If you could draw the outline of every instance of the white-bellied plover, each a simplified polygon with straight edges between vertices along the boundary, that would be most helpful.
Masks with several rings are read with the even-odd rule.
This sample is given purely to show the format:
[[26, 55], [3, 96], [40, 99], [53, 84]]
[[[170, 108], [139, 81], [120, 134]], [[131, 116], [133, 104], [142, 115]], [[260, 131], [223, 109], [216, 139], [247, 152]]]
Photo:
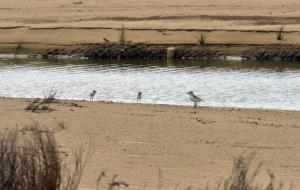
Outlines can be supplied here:
[[90, 96], [90, 101], [93, 101], [93, 99], [97, 92], [98, 91], [94, 90], [89, 94]]
[[141, 103], [142, 96], [142, 92], [138, 92], [137, 99], [137, 104], [138, 102]]
[[189, 91], [191, 92], [186, 93], [190, 95], [190, 99], [193, 103], [194, 101], [194, 107], [196, 110], [197, 106], [197, 103], [202, 101], [202, 99], [197, 96], [192, 92], [194, 91]]

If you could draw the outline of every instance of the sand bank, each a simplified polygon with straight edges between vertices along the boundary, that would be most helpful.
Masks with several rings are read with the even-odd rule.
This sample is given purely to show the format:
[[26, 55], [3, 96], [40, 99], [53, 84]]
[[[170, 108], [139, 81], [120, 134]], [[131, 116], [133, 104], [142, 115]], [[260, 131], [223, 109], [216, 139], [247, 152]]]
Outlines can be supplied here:
[[[167, 0], [163, 2], [159, 0], [150, 1], [126, 0], [119, 2], [100, 0], [84, 0], [80, 1], [70, 0], [54, 0], [50, 1], [30, 0], [23, 2], [16, 0], [2, 0], [0, 4], [0, 53], [8, 52], [42, 53], [51, 48], [82, 46], [89, 44], [98, 44], [108, 41], [113, 43], [118, 42], [120, 28], [123, 23], [127, 30], [127, 40], [133, 43], [156, 44], [168, 44], [172, 45], [185, 44], [196, 45], [200, 34], [205, 35], [207, 44], [214, 45], [225, 45], [223, 52], [230, 52], [230, 56], [236, 55], [243, 56], [238, 48], [230, 48], [230, 45], [237, 45], [249, 48], [258, 45], [274, 45], [279, 46], [283, 44], [300, 45], [300, 38], [299, 34], [300, 28], [299, 10], [300, 4], [297, 0], [273, 0], [272, 2], [260, 0], [221, 0], [209, 1], [187, 0]], [[275, 38], [281, 26], [284, 26], [284, 39], [279, 41]], [[289, 48], [286, 52], [276, 51], [273, 54], [291, 55], [296, 56]]]
[[[125, 104], [116, 103], [110, 104], [102, 102], [86, 102], [72, 101], [83, 107], [75, 107], [70, 105], [70, 100], [63, 103], [49, 105], [56, 110], [48, 113], [39, 113], [25, 112], [24, 107], [32, 100], [22, 99], [0, 98], [0, 110], [1, 130], [5, 128], [21, 127], [30, 123], [34, 120], [52, 128], [56, 126], [58, 121], [64, 121], [66, 128], [55, 133], [62, 150], [70, 156], [75, 147], [89, 142], [91, 138], [95, 146], [94, 154], [89, 160], [80, 187], [84, 189], [94, 189], [96, 179], [102, 169], [109, 175], [118, 174], [118, 179], [123, 180], [130, 184], [131, 189], [158, 189], [158, 171], [161, 170], [163, 175], [163, 189], [174, 189], [179, 182], [179, 190], [191, 185], [196, 188], [205, 186], [208, 180], [212, 184], [221, 178], [228, 176], [231, 171], [232, 159], [245, 152], [258, 151], [256, 160], [265, 162], [264, 169], [271, 168], [278, 180], [282, 180], [288, 185], [292, 180], [296, 189], [300, 186], [300, 149], [299, 137], [300, 133], [300, 112], [296, 111], [224, 108], [201, 108], [193, 115], [191, 107], [177, 106]], [[260, 181], [268, 179], [263, 177]], [[261, 174], [266, 177], [266, 172]]]

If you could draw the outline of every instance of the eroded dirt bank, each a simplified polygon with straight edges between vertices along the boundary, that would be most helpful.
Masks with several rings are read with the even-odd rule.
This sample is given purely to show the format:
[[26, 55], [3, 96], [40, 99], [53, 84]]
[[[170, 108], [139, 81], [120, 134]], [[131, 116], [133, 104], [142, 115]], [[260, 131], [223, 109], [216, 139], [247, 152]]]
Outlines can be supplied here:
[[163, 44], [128, 43], [114, 43], [106, 42], [108, 43], [94, 44], [70, 45], [51, 45], [47, 46], [43, 45], [29, 45], [31, 44], [20, 45], [8, 44], [4, 46], [0, 46], [0, 53], [28, 54], [32, 58], [38, 57], [48, 59], [78, 59], [82, 58], [95, 59], [167, 59], [167, 47], [175, 47], [174, 59], [236, 59], [265, 60], [300, 61], [300, 45], [270, 44], [272, 45], [257, 45], [217, 44], [208, 44], [204, 46], [197, 45]]

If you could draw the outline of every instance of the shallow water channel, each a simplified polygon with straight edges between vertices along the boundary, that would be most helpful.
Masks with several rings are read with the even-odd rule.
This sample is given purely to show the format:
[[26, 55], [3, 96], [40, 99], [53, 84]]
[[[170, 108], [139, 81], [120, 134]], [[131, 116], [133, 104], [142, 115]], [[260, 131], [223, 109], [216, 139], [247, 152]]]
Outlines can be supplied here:
[[17, 60], [11, 59], [0, 59], [0, 96], [11, 97], [26, 97], [31, 98], [42, 97], [52, 89], [58, 90], [58, 97], [64, 99], [89, 100], [89, 93], [93, 90], [97, 90], [94, 100], [100, 100], [132, 103], [136, 101], [136, 96], [139, 91], [143, 92], [142, 103], [161, 104], [184, 105], [192, 105], [188, 97], [187, 92], [191, 90], [205, 100], [200, 105], [211, 106], [261, 108], [300, 110], [300, 63], [276, 62], [232, 61], [222, 61], [218, 60], [210, 61], [177, 61], [169, 63], [165, 61], [147, 61], [143, 60], [127, 61], [89, 61], [77, 60], [59, 61], [35, 60], [21, 59]]

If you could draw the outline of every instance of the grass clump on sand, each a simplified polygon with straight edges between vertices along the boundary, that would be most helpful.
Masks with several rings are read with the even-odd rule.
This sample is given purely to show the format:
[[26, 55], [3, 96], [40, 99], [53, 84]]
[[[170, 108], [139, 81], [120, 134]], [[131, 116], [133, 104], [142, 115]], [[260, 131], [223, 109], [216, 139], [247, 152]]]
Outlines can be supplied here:
[[[247, 156], [244, 156], [244, 155], [234, 160], [232, 173], [231, 173], [230, 177], [227, 178], [224, 183], [224, 190], [259, 190], [259, 188], [254, 185], [254, 180], [258, 174], [262, 166], [262, 162], [256, 167], [252, 173], [251, 175], [250, 171], [250, 167], [254, 157], [253, 155]], [[271, 180], [268, 186], [271, 185], [273, 186], [272, 180]]]
[[65, 165], [61, 156], [53, 133], [45, 127], [40, 126], [37, 122], [20, 131], [17, 129], [10, 130], [1, 135], [0, 140], [0, 189], [3, 190], [77, 190], [86, 161], [83, 161], [82, 156], [83, 151], [81, 149], [75, 153], [74, 171], [70, 172], [66, 172]]
[[279, 40], [279, 41], [284, 39], [284, 26], [282, 26], [284, 25], [280, 26], [279, 30], [277, 32], [277, 40]]
[[127, 39], [126, 29], [123, 23], [122, 24], [119, 35], [119, 43], [125, 43]]
[[203, 34], [199, 34], [199, 36], [197, 38], [198, 44], [201, 46], [206, 46], [206, 36]]

